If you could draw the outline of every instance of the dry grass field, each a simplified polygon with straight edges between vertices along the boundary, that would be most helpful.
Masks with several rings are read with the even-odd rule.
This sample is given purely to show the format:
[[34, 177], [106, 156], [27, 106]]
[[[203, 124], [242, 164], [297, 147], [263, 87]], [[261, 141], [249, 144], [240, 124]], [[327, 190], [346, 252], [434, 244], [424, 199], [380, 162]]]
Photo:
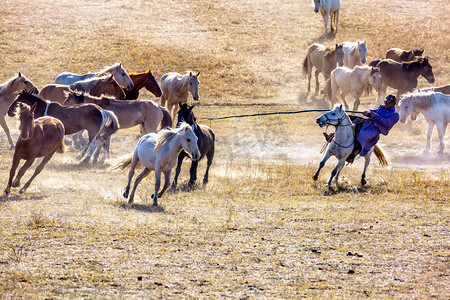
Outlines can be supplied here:
[[[450, 140], [446, 137], [447, 149], [442, 156], [433, 152], [424, 156], [426, 123], [423, 118], [411, 123], [396, 125], [388, 136], [382, 136], [380, 142], [391, 165], [381, 169], [374, 157], [368, 172], [368, 184], [362, 188], [359, 183], [363, 165], [362, 158], [344, 169], [341, 176], [343, 189], [331, 192], [324, 186], [336, 161], [331, 158], [316, 183], [312, 176], [322, 156], [323, 130], [314, 123], [319, 113], [280, 115], [208, 121], [211, 117], [329, 107], [317, 97], [305, 98], [307, 81], [302, 72], [302, 64], [308, 45], [317, 42], [329, 45], [344, 41], [368, 40], [368, 60], [382, 57], [390, 47], [424, 48], [433, 66], [437, 86], [450, 83], [450, 8], [447, 0], [418, 1], [344, 0], [338, 34], [324, 37], [322, 17], [314, 13], [310, 1], [200, 0], [146, 1], [141, 0], [53, 1], [0, 0], [0, 82], [4, 82], [20, 71], [41, 88], [64, 70], [84, 74], [121, 61], [128, 72], [140, 72], [151, 69], [158, 79], [166, 72], [200, 71], [200, 101], [194, 110], [199, 121], [212, 127], [216, 134], [216, 153], [208, 185], [201, 184], [206, 162], [200, 162], [197, 187], [192, 191], [186, 191], [189, 161], [185, 161], [179, 182], [180, 190], [162, 196], [158, 208], [151, 208], [154, 178], [151, 174], [138, 188], [134, 205], [128, 206], [122, 195], [129, 171], [115, 172], [108, 170], [113, 160], [132, 151], [139, 136], [139, 128], [121, 130], [113, 136], [111, 158], [99, 164], [80, 165], [76, 159], [77, 150], [69, 147], [66, 153], [55, 155], [24, 195], [14, 189], [10, 197], [0, 196], [0, 299], [54, 299], [231, 298], [245, 299], [308, 298], [325, 299], [392, 298], [447, 299], [450, 294], [450, 226], [449, 222]], [[6, 186], [13, 154], [1, 129], [0, 134], [0, 186]], [[6, 117], [14, 139], [18, 136], [18, 120]], [[374, 108], [374, 95], [362, 97], [362, 109]], [[146, 91], [139, 97], [160, 101]], [[419, 78], [419, 87], [430, 86], [424, 78]], [[438, 143], [436, 133], [432, 141], [433, 149]], [[30, 169], [22, 183], [32, 174]]]

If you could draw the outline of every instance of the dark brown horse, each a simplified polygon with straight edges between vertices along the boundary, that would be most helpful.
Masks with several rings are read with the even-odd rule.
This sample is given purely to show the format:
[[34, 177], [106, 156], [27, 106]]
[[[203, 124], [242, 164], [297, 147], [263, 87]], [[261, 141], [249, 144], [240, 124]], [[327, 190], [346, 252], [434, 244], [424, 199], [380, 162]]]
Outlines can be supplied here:
[[[190, 173], [190, 179], [188, 185], [189, 188], [193, 188], [197, 177], [197, 173], [198, 161], [205, 156], [207, 157], [207, 166], [203, 180], [203, 184], [208, 183], [208, 178], [209, 170], [213, 160], [215, 149], [215, 135], [211, 128], [202, 124], [198, 124], [192, 110], [195, 105], [189, 106], [186, 104], [179, 103], [180, 108], [178, 112], [178, 124], [185, 122], [194, 127], [193, 130], [198, 139], [197, 143], [201, 156], [199, 160], [193, 160], [191, 164]], [[184, 151], [181, 151], [179, 155], [174, 180], [172, 185], [172, 189], [176, 188], [178, 177], [181, 170], [181, 166], [184, 158], [189, 155]]]
[[138, 99], [140, 89], [144, 87], [149, 91], [155, 95], [156, 97], [160, 97], [162, 93], [161, 89], [156, 78], [152, 73], [150, 69], [146, 72], [138, 73], [129, 73], [129, 75], [134, 84], [134, 88], [128, 91], [125, 91], [126, 96], [125, 100], [134, 100]]
[[385, 97], [387, 86], [397, 89], [397, 99], [401, 99], [398, 97], [406, 92], [413, 91], [417, 86], [418, 82], [418, 78], [421, 74], [429, 83], [434, 83], [435, 79], [432, 71], [432, 67], [427, 58], [420, 58], [412, 62], [399, 63], [391, 59], [385, 59], [380, 61], [376, 65], [379, 69], [383, 83], [382, 90], [379, 101], [381, 101]]
[[423, 55], [424, 50], [422, 49], [416, 49], [409, 51], [404, 50], [399, 48], [392, 48], [387, 51], [386, 55], [386, 59], [392, 59], [398, 62], [408, 62], [413, 61], [417, 59]]
[[126, 96], [124, 91], [117, 81], [114, 79], [113, 75], [110, 74], [102, 77], [94, 77], [81, 81], [76, 82], [70, 85], [70, 89], [74, 91], [82, 91], [91, 95], [99, 97], [103, 95], [108, 95], [120, 100], [124, 100]]
[[[89, 138], [89, 142], [77, 158], [82, 158], [89, 148], [87, 156], [81, 163], [85, 163], [89, 161], [95, 149], [97, 149], [94, 156], [94, 162], [98, 161], [99, 152], [103, 145], [119, 127], [119, 123], [114, 113], [103, 109], [95, 104], [86, 104], [75, 106], [67, 107], [55, 102], [46, 101], [27, 92], [22, 92], [11, 105], [8, 111], [8, 116], [13, 116], [19, 101], [31, 105], [37, 105], [34, 113], [35, 117], [52, 116], [61, 120], [65, 128], [65, 135], [73, 134], [82, 130], [87, 130]], [[109, 155], [109, 149], [107, 149], [107, 155]], [[95, 145], [98, 141], [99, 145]]]
[[[4, 192], [8, 196], [12, 187], [20, 187], [20, 180], [28, 168], [32, 165], [36, 158], [43, 157], [43, 159], [36, 168], [34, 173], [25, 185], [20, 189], [19, 193], [25, 192], [30, 185], [33, 179], [39, 174], [55, 152], [62, 153], [65, 151], [64, 138], [65, 129], [61, 121], [53, 117], [46, 116], [34, 120], [34, 112], [37, 106], [36, 102], [31, 108], [28, 104], [19, 103], [17, 113], [20, 120], [20, 124], [19, 128], [20, 134], [16, 146], [7, 186]], [[22, 159], [26, 161], [19, 171], [14, 181], [13, 180], [17, 167]]]

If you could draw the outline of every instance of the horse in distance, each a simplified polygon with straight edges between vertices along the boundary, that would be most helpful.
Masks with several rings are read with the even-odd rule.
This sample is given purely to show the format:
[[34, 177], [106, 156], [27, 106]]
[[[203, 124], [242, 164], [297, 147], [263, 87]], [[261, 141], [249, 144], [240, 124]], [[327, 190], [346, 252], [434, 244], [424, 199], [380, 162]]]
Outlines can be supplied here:
[[[319, 10], [323, 18], [324, 24], [324, 35], [326, 36], [328, 33], [328, 20], [330, 17], [330, 26], [331, 32], [338, 33], [338, 27], [339, 17], [341, 5], [341, 0], [314, 0], [314, 10], [317, 14]], [[333, 20], [335, 23], [335, 32], [333, 26]]]
[[0, 86], [0, 125], [4, 131], [7, 137], [11, 149], [15, 148], [14, 147], [14, 143], [11, 137], [9, 129], [6, 123], [5, 117], [8, 111], [10, 105], [14, 100], [19, 92], [24, 90], [34, 94], [38, 94], [39, 92], [38, 88], [26, 77], [20, 72], [2, 84]]
[[[34, 114], [35, 117], [52, 116], [58, 119], [63, 123], [65, 130], [65, 135], [73, 134], [82, 130], [87, 130], [89, 138], [89, 142], [81, 152], [77, 158], [83, 158], [87, 151], [86, 157], [80, 163], [85, 163], [89, 162], [91, 156], [94, 154], [93, 162], [97, 162], [100, 150], [107, 139], [119, 129], [119, 123], [117, 118], [113, 112], [105, 110], [94, 104], [85, 104], [68, 107], [63, 106], [56, 102], [45, 101], [41, 98], [26, 92], [22, 92], [11, 105], [8, 111], [8, 116], [13, 116], [16, 108], [20, 102], [30, 105], [37, 104]], [[109, 154], [109, 149], [106, 149], [108, 156]]]
[[446, 84], [448, 85], [445, 85], [437, 87], [429, 87], [420, 89], [421, 92], [431, 91], [435, 92], [439, 92], [445, 94], [450, 95], [450, 84]]
[[343, 49], [345, 54], [344, 57], [344, 66], [349, 67], [347, 68], [353, 69], [355, 66], [360, 65], [366, 64], [367, 60], [366, 56], [367, 52], [367, 43], [365, 39], [364, 41], [348, 42], [343, 42]]
[[[352, 69], [345, 67], [339, 67], [332, 71], [330, 78], [327, 82], [327, 95], [332, 105], [336, 104], [337, 100], [343, 101], [346, 110], [348, 109], [348, 105], [345, 99], [346, 95], [350, 94], [354, 99], [353, 110], [357, 110], [360, 104], [360, 98], [364, 91], [368, 90], [369, 87], [374, 87], [377, 92], [381, 94], [382, 86], [382, 80], [378, 68], [365, 65], [363, 66], [357, 66]], [[339, 95], [339, 89], [341, 92]]]
[[431, 138], [434, 126], [436, 125], [439, 139], [439, 145], [437, 149], [437, 153], [443, 153], [445, 147], [444, 140], [447, 127], [450, 120], [450, 95], [440, 93], [431, 91], [425, 92], [416, 91], [402, 96], [400, 102], [400, 116], [399, 118], [400, 122], [405, 123], [408, 116], [410, 116], [414, 121], [419, 113], [423, 114], [428, 124], [427, 139], [426, 146], [423, 153], [429, 152], [431, 147]]
[[[207, 159], [207, 165], [203, 180], [204, 185], [208, 183], [209, 170], [213, 160], [215, 149], [215, 134], [211, 128], [202, 124], [198, 124], [192, 110], [196, 106], [194, 105], [190, 106], [180, 103], [180, 108], [178, 112], [178, 125], [185, 122], [192, 126], [194, 132], [198, 139], [197, 143], [200, 153], [200, 159], [192, 161], [190, 171], [190, 178], [188, 184], [188, 188], [193, 188], [197, 177], [197, 171], [198, 163], [205, 155]], [[183, 159], [189, 155], [186, 152], [182, 150], [178, 156], [178, 160], [174, 180], [172, 185], [172, 189], [175, 189], [177, 184], [179, 174], [181, 170]]]
[[319, 90], [319, 75], [321, 72], [326, 82], [330, 76], [331, 72], [338, 66], [344, 66], [344, 52], [342, 44], [337, 44], [331, 48], [321, 44], [315, 43], [308, 48], [308, 51], [303, 63], [303, 73], [308, 76], [308, 82], [307, 93], [306, 98], [309, 94], [310, 90], [310, 84], [312, 73], [313, 66], [315, 69], [315, 75], [316, 83], [315, 94], [318, 94]]
[[391, 59], [398, 62], [408, 62], [413, 61], [417, 59], [423, 55], [424, 50], [422, 49], [416, 49], [408, 51], [398, 48], [392, 48], [387, 51], [386, 55], [386, 59]]
[[[153, 196], [153, 206], [158, 206], [157, 201], [170, 186], [170, 179], [173, 167], [176, 165], [177, 157], [181, 150], [186, 151], [193, 160], [199, 159], [200, 153], [197, 144], [197, 138], [189, 125], [183, 122], [178, 129], [167, 128], [157, 133], [150, 133], [143, 136], [139, 141], [132, 154], [130, 155], [113, 166], [112, 169], [123, 169], [129, 165], [131, 166], [128, 176], [128, 182], [123, 196], [129, 199], [129, 203], [133, 203], [136, 189], [138, 185], [151, 171], [155, 171], [155, 188]], [[144, 166], [144, 170], [136, 178], [132, 191], [130, 192], [131, 181], [134, 175], [135, 169], [138, 163]], [[161, 183], [161, 173], [164, 173], [165, 182], [163, 188], [159, 191]]]
[[145, 87], [149, 91], [157, 97], [161, 97], [162, 93], [160, 86], [156, 78], [152, 73], [150, 69], [148, 71], [140, 73], [129, 73], [129, 75], [134, 84], [134, 88], [130, 90], [125, 90], [126, 100], [134, 100], [138, 99], [140, 90]]
[[161, 79], [161, 87], [162, 91], [161, 100], [161, 105], [166, 107], [172, 115], [172, 119], [176, 120], [175, 119], [177, 107], [179, 102], [183, 103], [187, 103], [188, 98], [190, 93], [194, 101], [199, 101], [199, 94], [198, 92], [200, 83], [198, 79], [200, 72], [196, 73], [189, 71], [183, 75], [175, 72], [171, 72], [164, 75]]
[[99, 97], [103, 95], [111, 96], [117, 99], [121, 100], [125, 100], [126, 96], [125, 92], [112, 75], [107, 75], [100, 77], [94, 77], [80, 81], [76, 82], [70, 86], [70, 90], [76, 91], [80, 91], [91, 94], [90, 95]]
[[[8, 183], [5, 192], [6, 196], [10, 195], [11, 187], [19, 187], [21, 178], [25, 173], [27, 169], [31, 167], [36, 158], [44, 157], [36, 168], [33, 174], [23, 187], [19, 191], [21, 194], [27, 190], [33, 180], [43, 169], [47, 162], [51, 159], [55, 152], [62, 153], [65, 151], [64, 138], [65, 129], [61, 121], [53, 117], [48, 116], [38, 118], [34, 121], [34, 111], [36, 107], [36, 103], [30, 108], [28, 104], [19, 103], [17, 112], [20, 122], [19, 129], [20, 133], [14, 153], [12, 165], [10, 171]], [[24, 165], [19, 170], [13, 182], [13, 179], [20, 162], [20, 160], [25, 160]]]
[[61, 73], [55, 78], [54, 83], [59, 84], [70, 85], [76, 82], [88, 79], [94, 77], [102, 77], [108, 74], [112, 74], [116, 80], [124, 89], [129, 90], [133, 89], [134, 85], [130, 77], [123, 67], [121, 63], [115, 63], [114, 65], [107, 67], [100, 71], [96, 73], [88, 73], [83, 75], [79, 75], [74, 73], [66, 72]]

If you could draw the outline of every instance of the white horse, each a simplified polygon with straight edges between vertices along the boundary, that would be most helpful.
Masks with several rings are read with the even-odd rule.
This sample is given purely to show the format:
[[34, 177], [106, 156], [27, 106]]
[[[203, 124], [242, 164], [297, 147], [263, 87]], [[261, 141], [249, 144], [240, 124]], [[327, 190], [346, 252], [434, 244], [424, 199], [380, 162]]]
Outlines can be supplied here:
[[130, 90], [134, 88], [134, 84], [128, 74], [122, 66], [120, 62], [113, 65], [108, 67], [107, 67], [101, 71], [94, 73], [89, 73], [82, 75], [80, 75], [68, 72], [64, 72], [60, 74], [55, 78], [54, 83], [57, 84], [71, 85], [72, 84], [79, 81], [94, 77], [100, 77], [108, 74], [112, 74], [118, 83], [125, 89]]
[[404, 123], [409, 115], [411, 115], [411, 119], [415, 120], [418, 114], [422, 113], [428, 123], [427, 140], [426, 146], [423, 153], [429, 152], [431, 147], [431, 138], [434, 125], [436, 125], [440, 143], [437, 149], [439, 153], [443, 153], [445, 147], [444, 143], [444, 139], [448, 123], [450, 122], [450, 95], [434, 92], [414, 92], [408, 94], [402, 95], [400, 103], [400, 109], [401, 109], [399, 118], [400, 122]]
[[14, 144], [10, 134], [9, 128], [7, 126], [6, 122], [5, 117], [8, 111], [10, 105], [15, 99], [19, 92], [25, 90], [29, 92], [38, 95], [39, 91], [35, 85], [27, 78], [19, 72], [17, 75], [8, 80], [4, 83], [0, 85], [0, 125], [5, 132], [9, 143], [12, 150], [14, 148]]
[[[333, 106], [338, 100], [343, 102], [345, 106], [345, 109], [348, 109], [348, 105], [345, 99], [346, 95], [350, 94], [354, 99], [354, 103], [353, 110], [357, 110], [360, 104], [360, 98], [364, 91], [370, 87], [374, 87], [376, 91], [380, 94], [382, 90], [382, 80], [378, 68], [365, 65], [363, 66], [356, 66], [353, 70], [346, 67], [339, 67], [332, 71], [330, 78], [327, 82], [327, 95]], [[340, 94], [337, 92], [341, 90]]]
[[[330, 144], [322, 161], [320, 163], [312, 179], [317, 180], [321, 169], [323, 168], [326, 162], [331, 156], [335, 156], [339, 161], [332, 171], [331, 176], [327, 184], [330, 189], [332, 180], [335, 176], [336, 187], [340, 188], [338, 181], [339, 174], [344, 166], [346, 160], [352, 152], [354, 147], [354, 141], [353, 124], [343, 108], [341, 104], [335, 106], [332, 110], [324, 114], [315, 120], [320, 127], [322, 127], [331, 125], [336, 127], [335, 135]], [[382, 165], [388, 165], [381, 148], [376, 145], [364, 156], [365, 160], [365, 165], [361, 180], [361, 184], [365, 186], [366, 182], [365, 178], [367, 168], [370, 162], [370, 157], [373, 151]]]
[[189, 71], [183, 75], [175, 72], [171, 72], [166, 74], [162, 76], [161, 81], [161, 88], [162, 92], [161, 99], [161, 106], [166, 106], [171, 115], [174, 121], [176, 116], [176, 111], [178, 107], [179, 103], [187, 103], [189, 93], [191, 93], [193, 100], [198, 101], [199, 97], [198, 89], [200, 83], [198, 79], [200, 72], [196, 73]]
[[338, 25], [341, 2], [340, 0], [314, 0], [314, 10], [317, 14], [320, 11], [322, 15], [324, 21], [324, 25], [325, 29], [324, 34], [327, 35], [328, 33], [327, 24], [328, 26], [328, 19], [330, 15], [330, 23], [331, 31], [333, 31], [333, 20], [334, 18], [336, 28], [335, 33], [339, 32], [338, 31]]
[[[187, 123], [182, 123], [178, 128], [174, 129], [170, 128], [164, 129], [157, 133], [150, 133], [143, 136], [139, 141], [132, 154], [112, 167], [114, 169], [122, 169], [131, 164], [131, 168], [128, 177], [128, 182], [123, 195], [127, 199], [129, 195], [129, 203], [133, 203], [136, 189], [139, 183], [153, 170], [155, 171], [155, 191], [153, 196], [153, 206], [157, 206], [157, 198], [162, 196], [170, 185], [170, 179], [172, 170], [177, 163], [178, 154], [183, 150], [194, 160], [200, 159], [200, 153], [197, 144], [197, 138], [192, 129]], [[144, 166], [144, 170], [136, 178], [131, 194], [129, 194], [130, 186], [138, 162]], [[165, 182], [162, 190], [158, 193], [161, 181], [161, 172], [164, 173]]]
[[344, 58], [344, 66], [345, 66], [351, 69], [358, 65], [366, 64], [367, 60], [366, 58], [367, 48], [367, 44], [365, 39], [364, 41], [350, 42], [342, 42], [345, 55]]

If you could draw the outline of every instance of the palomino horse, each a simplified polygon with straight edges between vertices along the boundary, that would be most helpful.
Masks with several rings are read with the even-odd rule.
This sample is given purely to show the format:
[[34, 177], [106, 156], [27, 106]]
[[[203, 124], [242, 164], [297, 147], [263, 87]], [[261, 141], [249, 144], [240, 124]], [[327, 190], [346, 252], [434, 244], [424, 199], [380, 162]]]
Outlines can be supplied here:
[[312, 68], [315, 67], [316, 68], [315, 73], [316, 85], [315, 94], [319, 93], [319, 81], [318, 77], [321, 72], [326, 82], [330, 76], [331, 72], [338, 66], [336, 65], [343, 66], [344, 64], [344, 52], [342, 44], [336, 44], [334, 47], [330, 48], [318, 43], [314, 43], [309, 47], [308, 52], [304, 60], [303, 65], [303, 73], [308, 75], [308, 86], [306, 98], [309, 94], [310, 90], [310, 84], [312, 73]]
[[139, 90], [145, 87], [149, 91], [155, 95], [156, 97], [160, 97], [162, 93], [161, 89], [156, 78], [152, 73], [150, 69], [146, 72], [140, 73], [129, 73], [129, 75], [134, 84], [134, 88], [130, 90], [125, 91], [126, 96], [126, 100], [134, 100], [138, 99], [139, 94]]
[[[354, 141], [353, 124], [341, 104], [335, 106], [332, 110], [324, 114], [315, 120], [320, 127], [322, 127], [331, 125], [336, 127], [335, 135], [330, 144], [322, 161], [320, 163], [312, 179], [317, 180], [321, 169], [323, 168], [326, 162], [331, 156], [335, 156], [339, 161], [332, 171], [331, 176], [327, 184], [330, 189], [333, 178], [335, 177], [336, 186], [340, 189], [338, 178], [348, 156], [352, 153], [354, 146]], [[384, 156], [383, 152], [379, 146], [375, 145], [365, 156], [365, 164], [363, 173], [361, 179], [361, 184], [363, 185], [367, 184], [365, 179], [367, 168], [370, 162], [370, 157], [373, 151], [382, 165], [387, 165], [387, 162]]]
[[8, 128], [6, 123], [5, 116], [7, 114], [9, 106], [14, 100], [19, 92], [25, 90], [35, 94], [39, 94], [39, 91], [35, 85], [27, 78], [20, 73], [10, 79], [4, 83], [0, 85], [0, 124], [6, 134], [9, 143], [12, 150], [14, 148], [14, 144], [10, 134], [9, 128]]
[[[187, 123], [183, 123], [177, 129], [167, 128], [157, 133], [150, 133], [143, 136], [139, 141], [132, 154], [112, 167], [112, 169], [123, 169], [131, 164], [131, 168], [128, 177], [128, 182], [123, 195], [127, 199], [129, 195], [129, 203], [133, 203], [136, 189], [139, 183], [153, 170], [155, 171], [155, 191], [153, 196], [153, 206], [157, 206], [157, 198], [162, 196], [170, 185], [170, 180], [172, 169], [176, 165], [177, 157], [181, 150], [186, 151], [192, 159], [199, 159], [200, 153], [197, 144], [197, 138], [191, 128]], [[129, 193], [131, 182], [138, 162], [144, 166], [144, 170], [136, 178], [131, 194]], [[161, 173], [164, 173], [165, 181], [163, 188], [159, 191], [161, 180]]]
[[[334, 106], [338, 99], [344, 103], [346, 109], [348, 109], [348, 105], [345, 99], [346, 95], [349, 94], [354, 98], [354, 103], [353, 110], [357, 110], [360, 104], [360, 98], [364, 91], [369, 89], [367, 88], [372, 85], [379, 94], [381, 92], [382, 86], [381, 76], [379, 72], [378, 68], [365, 65], [363, 66], [356, 66], [353, 70], [346, 67], [339, 67], [332, 71], [330, 78], [327, 82], [327, 94], [333, 106]], [[341, 90], [340, 96], [337, 91]]]
[[386, 55], [386, 59], [390, 59], [394, 60], [398, 62], [408, 62], [413, 61], [417, 59], [423, 55], [424, 50], [422, 49], [416, 49], [409, 51], [404, 50], [399, 48], [392, 48], [387, 51]]
[[[188, 187], [192, 188], [195, 184], [197, 177], [197, 173], [198, 161], [205, 156], [207, 157], [207, 165], [203, 180], [203, 184], [208, 184], [208, 178], [209, 170], [213, 160], [215, 149], [215, 134], [211, 128], [202, 124], [198, 124], [192, 110], [195, 105], [190, 106], [180, 103], [180, 108], [178, 112], [178, 125], [185, 122], [192, 126], [194, 132], [198, 139], [197, 143], [201, 156], [199, 160], [192, 161], [190, 172], [190, 177]], [[176, 187], [178, 178], [183, 160], [188, 154], [182, 150], [178, 156], [178, 161], [175, 175], [172, 187], [174, 190]]]
[[432, 87], [424, 88], [420, 89], [421, 92], [425, 92], [430, 91], [437, 92], [445, 94], [450, 95], [450, 84], [448, 84], [443, 86], [437, 87]]
[[[7, 186], [4, 192], [8, 196], [12, 187], [20, 187], [20, 180], [28, 168], [32, 165], [36, 158], [43, 157], [43, 159], [36, 168], [34, 173], [25, 185], [20, 189], [19, 193], [25, 192], [35, 177], [39, 174], [55, 152], [62, 153], [65, 151], [64, 138], [64, 127], [61, 121], [53, 117], [42, 117], [34, 120], [34, 111], [36, 107], [36, 102], [31, 108], [27, 104], [19, 103], [17, 114], [20, 120], [20, 125], [19, 129], [20, 133], [16, 146]], [[19, 171], [14, 181], [13, 180], [17, 167], [22, 159], [26, 161]]]
[[113, 65], [108, 67], [107, 67], [101, 71], [96, 73], [88, 73], [83, 75], [79, 75], [72, 73], [68, 72], [64, 72], [58, 75], [55, 79], [54, 83], [59, 84], [70, 85], [78, 81], [80, 81], [94, 77], [102, 77], [108, 74], [112, 74], [119, 84], [124, 88], [128, 90], [133, 89], [134, 85], [131, 79], [128, 74], [122, 66], [120, 62]]
[[150, 100], [116, 100], [112, 98], [104, 97], [95, 97], [88, 94], [74, 92], [70, 92], [67, 97], [63, 105], [70, 105], [88, 103], [92, 103], [97, 105], [104, 109], [114, 112], [118, 119], [121, 129], [133, 127], [140, 124], [143, 132], [144, 133], [156, 132], [166, 127], [172, 127], [172, 120], [170, 114], [167, 109], [157, 104]]
[[327, 35], [328, 33], [327, 24], [328, 26], [328, 19], [330, 15], [330, 27], [332, 32], [333, 30], [333, 20], [334, 18], [336, 28], [335, 33], [339, 32], [338, 31], [338, 24], [341, 4], [341, 0], [314, 0], [314, 10], [317, 14], [320, 11], [322, 15], [324, 21], [324, 25], [325, 29], [324, 34]]
[[400, 63], [390, 59], [381, 60], [376, 66], [379, 68], [383, 84], [382, 91], [378, 101], [381, 101], [385, 97], [387, 86], [397, 89], [397, 99], [400, 99], [400, 95], [412, 91], [417, 87], [419, 74], [421, 75], [430, 83], [434, 83], [435, 79], [432, 71], [432, 67], [427, 58], [420, 58], [412, 62], [408, 62]]
[[111, 96], [117, 99], [124, 100], [126, 96], [125, 92], [118, 83], [111, 75], [100, 77], [94, 77], [81, 81], [75, 83], [71, 85], [49, 84], [43, 87], [38, 95], [42, 98], [53, 102], [57, 102], [62, 104], [65, 100], [67, 93], [73, 91], [79, 91], [88, 93], [94, 96], [100, 96], [104, 95]]
[[358, 65], [362, 65], [366, 63], [367, 61], [366, 57], [367, 49], [367, 44], [365, 39], [364, 41], [350, 42], [342, 42], [345, 55], [344, 58], [344, 66], [345, 66], [351, 69]]
[[404, 123], [410, 114], [414, 121], [419, 113], [423, 114], [428, 123], [427, 141], [424, 153], [429, 152], [431, 145], [431, 138], [434, 125], [436, 125], [440, 143], [437, 149], [438, 153], [443, 153], [445, 147], [444, 143], [444, 139], [448, 123], [450, 122], [450, 95], [428, 91], [430, 92], [414, 92], [402, 96], [400, 103], [400, 122]]
[[179, 102], [186, 103], [190, 92], [194, 101], [198, 101], [199, 99], [198, 89], [200, 83], [198, 79], [200, 72], [196, 73], [189, 71], [183, 75], [175, 72], [171, 72], [164, 75], [161, 79], [161, 87], [162, 91], [161, 100], [161, 105], [166, 106], [171, 114], [173, 119], [175, 119], [176, 110]]
[[[65, 131], [65, 135], [73, 134], [81, 130], [88, 130], [89, 142], [79, 155], [78, 158], [82, 158], [89, 148], [87, 156], [82, 161], [82, 163], [88, 163], [95, 149], [97, 149], [94, 155], [94, 162], [97, 162], [100, 150], [107, 139], [118, 130], [119, 124], [114, 113], [103, 109], [94, 104], [85, 104], [77, 106], [67, 107], [55, 102], [46, 101], [27, 92], [22, 92], [11, 105], [8, 111], [8, 116], [13, 116], [18, 103], [21, 102], [31, 105], [37, 104], [36, 108], [34, 113], [35, 117], [52, 116], [59, 119], [64, 125]], [[107, 149], [107, 155], [109, 155], [109, 149]]]

